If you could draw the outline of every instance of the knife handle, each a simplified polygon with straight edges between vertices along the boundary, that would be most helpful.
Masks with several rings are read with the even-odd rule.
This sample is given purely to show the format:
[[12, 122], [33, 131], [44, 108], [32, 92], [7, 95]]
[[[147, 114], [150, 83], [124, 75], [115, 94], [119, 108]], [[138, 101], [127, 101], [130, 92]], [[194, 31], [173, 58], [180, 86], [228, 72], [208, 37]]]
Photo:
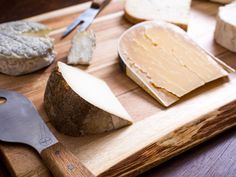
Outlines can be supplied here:
[[55, 177], [96, 177], [77, 159], [78, 158], [74, 155], [64, 147], [61, 143], [57, 143], [44, 150], [41, 152], [41, 156], [44, 162]]
[[91, 7], [94, 8], [101, 10], [112, 0], [93, 0], [92, 3]]

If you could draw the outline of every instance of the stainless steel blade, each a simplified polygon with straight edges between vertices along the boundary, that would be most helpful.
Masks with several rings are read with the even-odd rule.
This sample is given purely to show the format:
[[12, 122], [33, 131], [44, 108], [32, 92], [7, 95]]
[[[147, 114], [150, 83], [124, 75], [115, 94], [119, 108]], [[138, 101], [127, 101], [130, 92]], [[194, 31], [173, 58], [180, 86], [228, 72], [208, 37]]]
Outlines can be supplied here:
[[3, 90], [0, 89], [0, 97], [5, 98], [7, 102], [0, 104], [0, 141], [12, 142], [23, 143], [29, 145], [33, 147], [40, 153], [44, 149], [52, 145], [57, 143], [59, 141], [55, 137], [51, 132], [42, 119], [35, 108], [32, 102], [22, 95], [13, 91]]
[[88, 9], [84, 12], [69, 25], [63, 34], [62, 38], [63, 37], [67, 36], [70, 32], [71, 32], [79, 25], [81, 25], [80, 29], [79, 30], [79, 31], [83, 31], [89, 27], [98, 13], [99, 13], [99, 9], [93, 8], [92, 7]]

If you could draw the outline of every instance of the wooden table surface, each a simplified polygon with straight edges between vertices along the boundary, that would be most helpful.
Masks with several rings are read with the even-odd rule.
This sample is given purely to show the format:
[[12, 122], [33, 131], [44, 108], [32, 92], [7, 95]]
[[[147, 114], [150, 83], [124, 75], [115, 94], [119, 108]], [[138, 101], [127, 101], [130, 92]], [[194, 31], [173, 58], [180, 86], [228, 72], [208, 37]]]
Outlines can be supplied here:
[[[184, 153], [161, 165], [141, 175], [140, 177], [205, 177], [236, 177], [236, 129], [232, 129], [228, 131]], [[49, 11], [65, 7], [79, 3], [87, 1], [88, 0], [20, 0], [0, 0], [0, 12], [1, 10], [0, 22], [20, 19], [28, 17]], [[0, 160], [0, 177], [6, 177], [10, 176], [4, 164]], [[235, 60], [236, 63], [236, 57]]]

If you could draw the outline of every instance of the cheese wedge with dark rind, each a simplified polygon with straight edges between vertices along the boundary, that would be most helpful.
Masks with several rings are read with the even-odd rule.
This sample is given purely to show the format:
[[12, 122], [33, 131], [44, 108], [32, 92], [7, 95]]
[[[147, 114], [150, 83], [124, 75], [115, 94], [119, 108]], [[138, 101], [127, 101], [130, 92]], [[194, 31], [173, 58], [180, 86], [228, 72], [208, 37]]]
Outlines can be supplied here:
[[132, 124], [132, 120], [129, 115], [112, 92], [105, 82], [79, 69], [72, 67], [60, 62], [59, 61], [56, 69], [52, 72], [48, 81], [44, 97], [44, 104], [45, 110], [49, 118], [58, 131], [68, 135], [77, 136], [88, 134], [92, 134], [101, 133], [121, 128], [128, 125]]
[[120, 37], [118, 50], [123, 67], [127, 75], [158, 101], [165, 106], [169, 106], [177, 101], [182, 97], [207, 83], [226, 76], [234, 70], [223, 63], [196, 44], [182, 29], [172, 24], [161, 21], [148, 21], [136, 25], [129, 29]]

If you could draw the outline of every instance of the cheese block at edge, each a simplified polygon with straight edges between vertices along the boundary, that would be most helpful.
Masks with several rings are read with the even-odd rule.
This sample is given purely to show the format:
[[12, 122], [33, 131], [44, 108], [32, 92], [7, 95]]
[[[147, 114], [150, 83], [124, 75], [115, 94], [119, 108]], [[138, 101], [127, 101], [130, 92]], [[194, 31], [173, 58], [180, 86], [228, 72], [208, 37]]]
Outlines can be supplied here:
[[67, 65], [58, 61], [58, 66], [52, 73], [48, 81], [44, 98], [44, 106], [47, 114], [53, 125], [61, 132], [68, 135], [77, 136], [87, 134], [92, 134], [105, 132], [120, 128], [131, 124], [132, 120], [129, 115], [111, 91], [105, 82], [88, 74], [81, 70]]
[[236, 2], [229, 4], [219, 8], [218, 14], [217, 16], [215, 32], [214, 36], [217, 43], [221, 45], [227, 49], [233, 52], [236, 52]]

